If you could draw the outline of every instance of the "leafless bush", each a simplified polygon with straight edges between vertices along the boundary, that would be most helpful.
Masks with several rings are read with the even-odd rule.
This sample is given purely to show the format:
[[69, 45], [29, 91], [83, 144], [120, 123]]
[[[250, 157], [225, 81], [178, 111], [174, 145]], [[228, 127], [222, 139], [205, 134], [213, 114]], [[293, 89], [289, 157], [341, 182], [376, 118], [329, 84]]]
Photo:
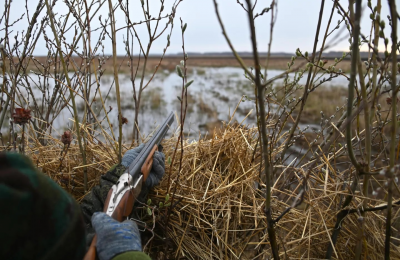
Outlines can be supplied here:
[[[331, 161], [335, 162], [333, 169], [342, 180], [351, 180], [351, 185], [342, 185], [348, 193], [340, 202], [340, 209], [337, 213], [337, 220], [327, 247], [326, 258], [331, 259], [344, 218], [350, 213], [346, 210], [352, 203], [355, 193], [360, 192], [363, 197], [361, 205], [356, 206], [360, 218], [365, 217], [365, 210], [374, 202], [370, 200], [379, 189], [382, 196], [387, 197], [387, 205], [382, 209], [387, 209], [385, 257], [389, 259], [392, 229], [392, 210], [394, 186], [398, 190], [397, 176], [399, 172], [398, 157], [400, 146], [397, 128], [399, 117], [397, 103], [399, 87], [396, 77], [399, 73], [396, 53], [399, 49], [397, 38], [397, 23], [398, 17], [394, 0], [389, 2], [390, 14], [387, 18], [391, 31], [391, 49], [388, 37], [384, 35], [385, 20], [381, 15], [381, 0], [374, 7], [369, 0], [363, 15], [367, 12], [373, 22], [370, 35], [363, 35], [360, 31], [360, 19], [362, 10], [361, 1], [350, 1], [349, 8], [345, 9], [342, 2], [335, 1], [329, 15], [329, 21], [324, 32], [320, 33], [325, 1], [322, 0], [312, 54], [298, 48], [288, 65], [288, 69], [278, 77], [268, 78], [269, 53], [266, 61], [263, 74], [257, 47], [257, 41], [254, 22], [257, 17], [269, 14], [271, 18], [270, 27], [270, 41], [268, 47], [270, 52], [277, 11], [277, 1], [273, 1], [259, 13], [255, 14], [257, 0], [254, 4], [249, 0], [237, 2], [248, 15], [254, 58], [254, 70], [246, 67], [230, 41], [219, 13], [217, 1], [214, 0], [215, 10], [226, 41], [254, 87], [256, 94], [255, 102], [257, 109], [258, 125], [260, 137], [259, 141], [263, 156], [263, 167], [260, 167], [260, 176], [265, 184], [265, 209], [270, 249], [275, 260], [280, 258], [279, 248], [276, 236], [285, 232], [275, 229], [274, 225], [293, 208], [301, 204], [309, 196], [307, 187], [312, 180], [311, 176], [322, 169], [316, 166]], [[308, 98], [315, 90], [336, 77], [346, 77], [349, 81], [347, 106], [339, 103], [334, 115], [326, 115], [321, 111], [320, 129], [314, 132], [314, 141], [307, 140], [308, 127], [298, 127]], [[270, 187], [280, 173], [278, 166], [282, 164], [302, 168], [306, 175], [299, 180], [303, 186], [293, 204], [276, 219], [272, 219], [271, 194], [284, 197], [285, 191], [290, 192], [292, 178], [286, 177], [277, 191]], [[350, 52], [336, 58], [334, 63], [328, 67], [323, 57], [324, 51], [331, 47], [328, 42], [333, 36], [340, 38], [349, 36]], [[361, 221], [358, 243], [355, 250], [355, 256], [358, 260], [363, 253], [363, 221]], [[351, 56], [351, 73], [348, 77], [338, 67], [343, 59]], [[296, 154], [295, 159], [290, 148], [295, 147], [302, 141], [306, 141], [309, 148]], [[360, 57], [359, 50], [362, 45], [369, 46], [370, 58], [363, 62]], [[391, 106], [384, 110], [379, 102], [386, 95]], [[379, 38], [383, 39], [385, 50], [384, 56], [378, 53]], [[336, 26], [332, 24], [332, 16], [336, 11], [341, 17]], [[281, 77], [285, 78], [283, 86], [274, 86], [272, 82]], [[279, 155], [272, 156], [272, 152], [279, 148], [283, 141], [284, 146]], [[297, 82], [303, 77], [307, 77], [306, 85], [302, 85]], [[380, 171], [386, 178], [374, 178]], [[340, 159], [345, 167], [335, 164]], [[289, 72], [295, 72], [294, 79], [289, 76]], [[304, 93], [300, 96], [296, 96], [301, 88]], [[363, 122], [364, 129], [360, 128], [360, 122]], [[301, 67], [302, 63], [308, 64], [305, 68]], [[275, 126], [267, 129], [266, 124]], [[353, 90], [357, 92], [356, 98]]]
[[[58, 1], [42, 0], [38, 2], [34, 14], [30, 13], [27, 0], [25, 4], [25, 13], [15, 21], [10, 20], [10, 11], [19, 7], [17, 3], [6, 0], [0, 19], [0, 31], [4, 36], [0, 38], [0, 51], [2, 63], [1, 104], [0, 127], [2, 134], [2, 140], [5, 150], [15, 149], [21, 142], [17, 132], [22, 131], [17, 129], [11, 117], [17, 107], [31, 109], [32, 115], [28, 130], [32, 138], [45, 146], [49, 135], [63, 128], [71, 128], [75, 134], [86, 166], [86, 141], [89, 137], [97, 139], [102, 145], [113, 146], [117, 157], [121, 160], [123, 125], [127, 120], [121, 109], [119, 78], [119, 70], [125, 64], [118, 64], [116, 46], [121, 45], [125, 46], [125, 60], [130, 70], [130, 79], [132, 84], [134, 107], [133, 139], [132, 144], [137, 144], [139, 140], [138, 120], [141, 103], [142, 93], [153, 79], [159, 68], [148, 68], [147, 61], [155, 41], [166, 41], [160, 64], [170, 44], [170, 39], [177, 9], [182, 0], [170, 1], [161, 0], [158, 4], [152, 3], [152, 12], [147, 1], [101, 1], [74, 0]], [[112, 107], [106, 107], [106, 101], [112, 97], [116, 97], [118, 114], [116, 118], [111, 118]], [[38, 47], [38, 42], [44, 42], [48, 57], [36, 58], [33, 54]], [[110, 57], [105, 54], [105, 47], [108, 44], [112, 46], [112, 66], [105, 66]], [[112, 84], [101, 85], [105, 73], [114, 73]], [[15, 25], [26, 21], [29, 25], [27, 30], [14, 32]], [[141, 8], [142, 18], [133, 16], [130, 12], [134, 8]], [[115, 15], [124, 17], [125, 23], [117, 27]], [[148, 36], [138, 33], [138, 26], [146, 26]], [[72, 124], [64, 121], [70, 114], [74, 117]], [[12, 32], [16, 35], [14, 39], [9, 38]], [[121, 34], [125, 40], [120, 43]], [[136, 78], [140, 80], [140, 84], [135, 83]], [[107, 13], [106, 17], [102, 17], [101, 13]], [[85, 176], [85, 188], [87, 188], [87, 180]], [[160, 37], [167, 34], [167, 39]], [[118, 138], [115, 132], [118, 128]], [[9, 139], [5, 143], [4, 138]]]

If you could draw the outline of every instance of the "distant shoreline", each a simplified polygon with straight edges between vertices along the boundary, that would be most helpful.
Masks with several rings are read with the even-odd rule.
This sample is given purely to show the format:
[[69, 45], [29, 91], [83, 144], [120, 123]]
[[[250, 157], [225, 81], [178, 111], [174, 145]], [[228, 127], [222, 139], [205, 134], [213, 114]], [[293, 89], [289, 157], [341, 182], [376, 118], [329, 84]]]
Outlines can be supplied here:
[[[198, 52], [187, 52], [188, 56], [194, 58], [214, 59], [215, 58], [235, 58], [231, 52], [206, 52], [202, 53]], [[321, 59], [327, 59], [329, 60], [342, 57], [343, 52], [337, 51], [333, 51], [329, 52], [324, 52]], [[270, 56], [271, 59], [279, 59], [290, 58], [295, 55], [295, 53], [277, 52], [272, 52]], [[238, 52], [238, 55], [242, 58], [251, 58], [253, 57], [251, 52]], [[373, 53], [365, 52], [360, 52], [361, 60], [367, 60]], [[178, 53], [174, 54], [168, 54], [164, 57], [181, 57], [183, 54]], [[266, 58], [269, 54], [265, 52], [260, 52], [259, 55], [260, 58]], [[151, 57], [161, 57], [160, 53], [148, 56]], [[384, 59], [384, 53], [379, 53], [380, 58]], [[346, 56], [345, 60], [350, 60], [350, 56]], [[398, 55], [398, 60], [400, 60], [400, 55]], [[312, 52], [309, 52], [309, 56], [310, 54]]]
[[[236, 57], [230, 52], [187, 52], [188, 58], [210, 59], [214, 59], [223, 58], [230, 59], [230, 58], [234, 59]], [[344, 52], [336, 51], [332, 51], [330, 52], [324, 52], [321, 59], [325, 59], [329, 60], [337, 58], [341, 58]], [[279, 52], [273, 52], [270, 56], [271, 59], [285, 59], [290, 58], [295, 55], [295, 53]], [[238, 55], [242, 58], [253, 58], [252, 53], [250, 52], [238, 52]], [[182, 53], [174, 53], [172, 54], [166, 54], [163, 58], [182, 58]], [[371, 57], [372, 53], [366, 52], [360, 52], [361, 59], [366, 60]], [[148, 58], [161, 58], [163, 54], [150, 54]], [[265, 59], [269, 54], [265, 52], [260, 52], [258, 57]], [[127, 58], [125, 55], [117, 55], [118, 59]], [[33, 55], [37, 58], [45, 58], [45, 55]], [[143, 55], [134, 55], [134, 60], [140, 57], [143, 58]], [[380, 52], [379, 56], [382, 60], [384, 57], [384, 53]], [[350, 60], [350, 55], [349, 55], [343, 60]], [[105, 56], [112, 56], [112, 54], [105, 54]], [[100, 55], [96, 55], [95, 58], [101, 57]], [[71, 57], [78, 57], [76, 54]], [[400, 55], [398, 55], [398, 60], [400, 60]], [[309, 52], [309, 56], [311, 56], [311, 52]]]
[[[202, 53], [188, 52], [187, 67], [190, 69], [194, 67], [241, 67], [232, 54], [227, 52], [217, 53]], [[146, 73], [154, 73], [157, 67], [158, 73], [162, 70], [173, 71], [183, 58], [181, 53], [165, 55], [160, 65], [161, 55], [149, 55], [146, 66]], [[144, 60], [143, 56], [132, 56], [132, 62], [133, 66], [130, 66], [130, 59], [126, 56], [118, 56], [117, 61], [119, 73], [128, 74], [135, 71], [139, 62], [139, 67], [144, 66]], [[284, 53], [271, 53], [268, 69], [277, 70], [287, 70], [289, 61], [296, 54]], [[45, 56], [36, 56], [29, 63], [27, 70], [36, 72], [43, 71], [45, 66], [47, 70], [53, 71], [55, 67], [55, 58], [49, 59]], [[325, 68], [334, 64], [335, 58], [341, 58], [344, 52], [328, 52], [323, 54], [321, 59], [326, 61]], [[104, 74], [113, 73], [113, 62], [110, 55], [105, 55], [106, 59], [101, 68]], [[241, 52], [240, 55], [245, 65], [249, 67], [254, 66], [254, 60], [250, 52]], [[345, 73], [350, 71], [350, 57], [348, 56], [336, 66], [336, 69], [340, 69]], [[73, 56], [69, 58], [76, 67], [82, 68], [86, 63], [80, 56]], [[94, 56], [92, 62], [92, 71], [99, 68], [99, 59], [104, 56]], [[296, 67], [301, 64], [304, 66], [307, 62], [304, 58], [300, 57], [296, 59], [295, 64], [291, 67]], [[263, 68], [266, 62], [266, 53], [260, 53], [260, 63]], [[368, 59], [368, 52], [361, 52], [361, 56], [364, 61]], [[57, 70], [62, 71], [61, 65], [57, 59]], [[75, 69], [70, 64], [67, 70], [72, 71]], [[137, 70], [141, 73], [142, 69]], [[385, 54], [379, 53], [383, 56]]]

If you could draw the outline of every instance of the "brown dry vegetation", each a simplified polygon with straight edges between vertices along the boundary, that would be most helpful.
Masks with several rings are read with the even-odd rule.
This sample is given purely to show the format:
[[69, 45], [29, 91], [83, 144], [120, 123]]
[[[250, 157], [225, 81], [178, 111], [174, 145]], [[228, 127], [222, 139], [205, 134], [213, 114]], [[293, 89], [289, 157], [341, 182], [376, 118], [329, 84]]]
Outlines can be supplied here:
[[[214, 56], [189, 57], [189, 68], [196, 67], [240, 67], [235, 58], [223, 56], [222, 57]], [[166, 56], [162, 61], [159, 69], [164, 70], [173, 71], [183, 58], [180, 56]], [[48, 58], [44, 56], [39, 56], [29, 62], [28, 71], [42, 72], [43, 69], [41, 65], [37, 67], [37, 64], [49, 65], [50, 69], [55, 65], [47, 63]], [[274, 58], [269, 61], [269, 69], [284, 70], [288, 69], [287, 64], [291, 58]], [[131, 73], [131, 68], [128, 64], [129, 58], [118, 56], [117, 61], [120, 73]], [[149, 56], [147, 63], [147, 67], [148, 71], [153, 72], [160, 62], [161, 56]], [[107, 59], [105, 64], [101, 65], [104, 73], [111, 74], [113, 73], [113, 66], [112, 59]], [[337, 69], [341, 68], [344, 73], [350, 71], [350, 60], [343, 60], [337, 68]], [[73, 56], [71, 59], [75, 65], [78, 69], [82, 63], [83, 65], [83, 60], [77, 56]], [[247, 66], [253, 66], [254, 61], [252, 57], [243, 57], [243, 60]], [[135, 57], [134, 59], [136, 62], [140, 62], [140, 67], [143, 67], [144, 58]], [[99, 64], [98, 60], [95, 58], [91, 69], [96, 69]], [[325, 66], [327, 67], [333, 64], [334, 60], [328, 60], [328, 62]], [[134, 70], [136, 70], [137, 63], [134, 66]], [[71, 72], [73, 69], [70, 65]], [[137, 70], [141, 72], [141, 69]], [[298, 64], [300, 64], [299, 60]]]
[[[143, 207], [142, 219], [151, 227], [156, 220], [155, 237], [145, 250], [154, 257], [164, 257], [168, 255], [170, 259], [251, 259], [257, 256], [270, 257], [268, 239], [264, 232], [266, 221], [264, 213], [264, 184], [258, 190], [260, 159], [260, 151], [257, 147], [258, 129], [233, 124], [214, 134], [213, 138], [196, 142], [184, 142], [184, 157], [182, 171], [178, 174], [179, 162], [175, 161], [173, 165], [166, 165], [166, 174], [161, 183], [150, 195], [152, 201], [150, 208], [155, 212], [153, 217], [147, 215], [146, 211], [147, 206]], [[330, 157], [312, 169], [309, 184], [304, 203], [286, 215], [276, 224], [278, 237], [284, 247], [280, 254], [290, 259], [305, 258], [323, 258], [326, 248], [329, 243], [329, 233], [333, 230], [338, 204], [349, 191], [337, 190], [337, 187], [346, 184], [348, 172], [329, 171], [326, 175], [326, 168], [335, 167], [338, 158]], [[78, 201], [84, 196], [82, 159], [77, 144], [72, 144], [68, 149], [58, 140], [48, 135], [48, 146], [41, 146], [39, 142], [31, 143], [27, 148], [27, 152], [38, 167], [73, 195]], [[274, 218], [278, 217], [295, 200], [304, 172], [299, 168], [275, 165], [283, 170], [280, 174], [274, 177], [272, 206], [274, 206]], [[384, 211], [368, 212], [364, 217], [366, 250], [370, 259], [382, 259], [384, 247]], [[89, 186], [95, 185], [101, 175], [118, 161], [113, 149], [89, 138], [86, 152], [89, 159], [97, 162], [88, 166]], [[357, 240], [357, 228], [359, 221], [356, 212], [349, 215], [342, 223], [342, 231], [334, 255], [335, 259], [352, 259], [354, 255], [353, 249]], [[168, 224], [164, 208], [159, 207], [160, 202], [165, 203], [166, 195], [176, 187], [175, 204]], [[172, 157], [177, 135], [163, 142], [166, 158]], [[348, 210], [356, 209], [364, 197], [358, 192]], [[383, 197], [376, 197], [369, 201], [369, 207], [374, 207], [385, 202]], [[396, 258], [400, 257], [400, 253], [396, 247], [392, 247], [392, 257]], [[279, 155], [282, 145], [272, 152], [272, 158]], [[144, 236], [144, 241], [153, 235], [149, 230]], [[371, 185], [381, 185], [382, 181], [372, 181]], [[63, 150], [66, 154], [61, 161], [59, 156]], [[167, 241], [158, 239], [164, 235], [168, 237]], [[286, 185], [288, 179], [292, 185]], [[399, 236], [396, 230], [394, 237]], [[397, 230], [397, 223], [393, 228]]]

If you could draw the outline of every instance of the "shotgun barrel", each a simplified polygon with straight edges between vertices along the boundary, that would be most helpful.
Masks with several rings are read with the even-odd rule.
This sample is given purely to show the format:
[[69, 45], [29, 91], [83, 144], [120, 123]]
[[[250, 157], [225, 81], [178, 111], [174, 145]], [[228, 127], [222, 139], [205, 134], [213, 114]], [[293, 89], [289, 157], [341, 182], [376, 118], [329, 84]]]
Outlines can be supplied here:
[[172, 111], [165, 121], [156, 132], [150, 140], [146, 143], [145, 144], [142, 150], [139, 154], [131, 164], [126, 171], [127, 172], [133, 177], [135, 178], [135, 176], [141, 174], [141, 170], [142, 166], [145, 162], [148, 157], [148, 156], [152, 151], [155, 145], [159, 145], [165, 136], [174, 120], [174, 113], [173, 115]]
[[[152, 166], [154, 153], [158, 150], [161, 142], [165, 136], [174, 120], [174, 114], [171, 112], [170, 114], [161, 126], [144, 146], [139, 154], [121, 176], [116, 184], [110, 190], [105, 203], [105, 212], [109, 215], [118, 220], [121, 221], [121, 217], [126, 217], [130, 215], [134, 201], [140, 193], [142, 184], [147, 178]], [[119, 205], [125, 195], [126, 200], [130, 195], [128, 197], [128, 193], [132, 195], [133, 203], [130, 202], [128, 208], [124, 207], [124, 213], [118, 211], [123, 210]]]

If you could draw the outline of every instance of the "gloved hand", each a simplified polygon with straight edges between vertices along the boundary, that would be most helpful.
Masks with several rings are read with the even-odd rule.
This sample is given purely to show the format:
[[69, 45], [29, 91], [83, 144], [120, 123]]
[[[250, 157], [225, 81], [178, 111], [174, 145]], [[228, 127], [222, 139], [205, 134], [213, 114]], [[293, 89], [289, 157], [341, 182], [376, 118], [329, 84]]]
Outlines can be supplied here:
[[[145, 185], [149, 188], [151, 188], [158, 184], [162, 178], [165, 172], [165, 155], [161, 152], [156, 151], [153, 157], [153, 163], [152, 168], [147, 179], [146, 178]], [[127, 151], [123, 156], [121, 164], [128, 168], [130, 165], [142, 150], [145, 144], [141, 144], [141, 145], [133, 149]]]
[[141, 240], [139, 231], [137, 225], [134, 221], [130, 220], [126, 220], [122, 223], [115, 220], [106, 214], [102, 212], [97, 212], [93, 214], [91, 221], [97, 235], [97, 244], [96, 242], [97, 251], [100, 260], [109, 260], [119, 254], [130, 251], [142, 251]]

